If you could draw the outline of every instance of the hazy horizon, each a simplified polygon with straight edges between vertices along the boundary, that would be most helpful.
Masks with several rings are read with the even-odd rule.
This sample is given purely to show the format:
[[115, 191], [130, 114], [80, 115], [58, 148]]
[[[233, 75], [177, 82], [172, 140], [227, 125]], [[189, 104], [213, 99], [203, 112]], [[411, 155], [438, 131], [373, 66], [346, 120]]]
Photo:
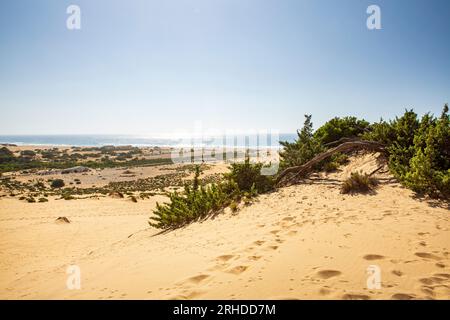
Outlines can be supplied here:
[[[419, 115], [429, 111], [437, 115], [450, 99], [450, 50], [448, 17], [450, 2], [443, 0], [389, 1], [385, 0], [313, 1], [236, 0], [98, 1], [75, 0], [67, 1], [19, 1], [5, 0], [0, 5], [0, 102], [0, 135], [170, 135], [180, 131], [192, 132], [199, 121], [205, 130], [277, 130], [290, 134], [302, 126], [305, 114], [311, 114], [315, 129], [334, 116], [356, 116], [372, 122], [382, 118], [391, 119], [412, 107]], [[381, 9], [381, 30], [369, 30], [366, 25], [367, 7], [376, 3]], [[81, 30], [71, 30], [66, 27], [67, 7], [74, 4], [81, 8]]]

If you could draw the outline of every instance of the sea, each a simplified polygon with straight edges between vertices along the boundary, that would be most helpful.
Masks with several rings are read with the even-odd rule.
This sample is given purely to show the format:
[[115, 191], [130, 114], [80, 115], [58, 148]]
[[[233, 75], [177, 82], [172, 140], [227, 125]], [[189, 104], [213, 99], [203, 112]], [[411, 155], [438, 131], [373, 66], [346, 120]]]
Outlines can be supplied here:
[[280, 148], [280, 141], [294, 142], [298, 135], [294, 133], [285, 133], [283, 134], [248, 134], [250, 135], [241, 134], [230, 136], [193, 137], [175, 138], [166, 138], [136, 135], [0, 135], [0, 144], [31, 145], [73, 146], [80, 146], [99, 147], [107, 145], [119, 146], [124, 145], [130, 145], [140, 147], [185, 147], [189, 146], [198, 147], [217, 147], [224, 146], [228, 147], [232, 146], [237, 147], [260, 148]]

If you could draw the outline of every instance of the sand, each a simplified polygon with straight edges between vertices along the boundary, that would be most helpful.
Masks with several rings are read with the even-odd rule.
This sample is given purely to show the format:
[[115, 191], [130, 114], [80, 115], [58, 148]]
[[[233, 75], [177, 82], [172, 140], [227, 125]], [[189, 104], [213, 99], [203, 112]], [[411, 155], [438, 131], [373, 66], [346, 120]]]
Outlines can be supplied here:
[[[374, 155], [365, 155], [353, 159], [351, 164], [337, 173], [314, 175], [302, 184], [283, 188], [272, 193], [260, 196], [251, 206], [241, 206], [236, 213], [226, 210], [214, 217], [171, 232], [163, 233], [148, 226], [147, 221], [156, 202], [165, 200], [163, 196], [154, 196], [147, 200], [134, 203], [126, 199], [96, 198], [71, 201], [54, 200], [44, 203], [27, 203], [10, 198], [0, 198], [0, 299], [450, 299], [450, 227], [448, 206], [415, 198], [413, 193], [392, 180], [386, 173], [378, 175], [382, 183], [373, 193], [362, 195], [342, 195], [339, 191], [340, 184], [352, 171], [359, 170], [369, 172], [377, 166]], [[79, 266], [81, 273], [81, 289], [67, 289], [67, 268], [71, 265]], [[368, 269], [379, 268], [381, 284], [380, 289], [367, 287]], [[70, 223], [54, 221], [59, 217], [67, 217]]]

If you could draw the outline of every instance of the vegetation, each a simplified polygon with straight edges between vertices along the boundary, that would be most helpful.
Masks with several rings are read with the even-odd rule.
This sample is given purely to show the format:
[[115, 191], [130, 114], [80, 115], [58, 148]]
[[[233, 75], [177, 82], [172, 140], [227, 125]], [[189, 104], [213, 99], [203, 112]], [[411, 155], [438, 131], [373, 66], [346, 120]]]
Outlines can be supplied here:
[[172, 160], [169, 158], [145, 159], [133, 159], [121, 162], [105, 158], [101, 161], [95, 161], [91, 160], [87, 161], [76, 161], [70, 160], [59, 162], [61, 161], [50, 161], [32, 160], [27, 162], [17, 157], [12, 160], [12, 161], [0, 163], [0, 172], [5, 172], [35, 169], [65, 169], [82, 165], [94, 169], [113, 168], [126, 166], [133, 167], [149, 166], [171, 164]]
[[[164, 189], [168, 187], [183, 187], [185, 182], [183, 179], [196, 169], [194, 165], [186, 165], [170, 169], [175, 173], [167, 173], [152, 177], [134, 180], [118, 182], [111, 182], [106, 185], [97, 187], [96, 186], [81, 188], [73, 186], [58, 188], [52, 188], [51, 185], [52, 180], [47, 180], [48, 184], [41, 179], [24, 182], [19, 181], [11, 177], [0, 178], [0, 188], [11, 194], [15, 193], [32, 195], [33, 197], [52, 196], [59, 196], [66, 199], [76, 199], [76, 196], [86, 196], [100, 195], [105, 196], [111, 193], [116, 192], [129, 195], [133, 195], [133, 193], [138, 193], [139, 198], [144, 199], [151, 197], [158, 193], [164, 193]], [[218, 174], [214, 174], [203, 177], [201, 183], [206, 184], [219, 181], [223, 178]], [[74, 179], [77, 184], [82, 182], [78, 179]], [[188, 180], [188, 184], [193, 183]], [[201, 167], [207, 167], [205, 164]]]
[[225, 174], [225, 178], [236, 183], [240, 191], [249, 192], [254, 189], [259, 193], [264, 193], [269, 191], [273, 189], [274, 183], [272, 177], [270, 176], [261, 175], [261, 170], [263, 167], [263, 163], [252, 164], [247, 156], [244, 163], [232, 163], [230, 169], [229, 173]]
[[433, 197], [450, 198], [450, 119], [448, 106], [446, 103], [439, 118], [426, 113], [421, 119], [411, 110], [406, 110], [403, 116], [392, 121], [388, 122], [382, 120], [372, 125], [370, 132], [364, 135], [365, 138], [386, 144], [389, 156], [389, 166], [390, 170], [398, 180], [414, 191], [421, 194], [427, 194]]
[[232, 185], [225, 185], [225, 183], [217, 184], [212, 184], [208, 186], [200, 185], [199, 180], [200, 171], [197, 169], [192, 185], [186, 184], [183, 192], [175, 191], [167, 194], [169, 198], [169, 202], [164, 204], [157, 203], [157, 207], [154, 211], [154, 216], [150, 218], [149, 224], [154, 227], [162, 229], [176, 228], [204, 217], [212, 211], [218, 210], [228, 204], [226, 200], [238, 194], [236, 184]]
[[324, 148], [318, 139], [314, 138], [313, 131], [313, 124], [311, 120], [312, 115], [305, 115], [305, 119], [303, 127], [300, 131], [297, 131], [298, 139], [294, 142], [280, 141], [280, 144], [284, 147], [280, 154], [281, 161], [280, 164], [281, 169], [289, 167], [301, 165], [312, 159], [316, 155], [324, 150]]
[[[297, 139], [293, 142], [280, 142], [284, 148], [280, 154], [280, 169], [302, 165], [336, 145], [334, 142], [353, 138], [381, 143], [385, 146], [390, 170], [399, 181], [416, 192], [436, 197], [450, 198], [450, 119], [448, 106], [446, 104], [439, 118], [427, 113], [421, 118], [412, 110], [406, 110], [404, 114], [391, 121], [384, 120], [371, 124], [364, 120], [353, 117], [333, 118], [314, 132], [311, 115], [306, 115], [303, 127], [297, 133]], [[45, 202], [48, 196], [58, 196], [62, 199], [71, 200], [80, 195], [91, 194], [107, 195], [113, 192], [127, 196], [133, 202], [150, 197], [158, 192], [166, 194], [169, 199], [167, 203], [158, 204], [149, 222], [152, 226], [163, 229], [172, 229], [206, 217], [226, 207], [237, 212], [240, 203], [250, 204], [257, 195], [274, 189], [274, 177], [261, 175], [262, 163], [252, 164], [247, 156], [244, 162], [231, 164], [229, 173], [222, 175], [212, 175], [200, 179], [202, 166], [193, 165], [173, 168], [174, 172], [153, 177], [128, 181], [112, 182], [102, 187], [76, 188], [73, 184], [81, 184], [80, 179], [74, 179], [72, 185], [65, 187], [64, 180], [19, 182], [10, 177], [1, 177], [0, 186], [10, 194], [25, 194], [17, 198], [30, 202]], [[62, 169], [81, 165], [93, 168], [101, 168], [126, 167], [122, 174], [133, 175], [129, 167], [167, 164], [172, 162], [170, 158], [147, 159], [135, 157], [143, 153], [139, 149], [131, 147], [118, 147], [106, 146], [101, 148], [73, 148], [71, 153], [57, 149], [39, 150], [26, 150], [15, 154], [5, 147], [0, 147], [0, 174], [5, 171], [47, 169]], [[342, 184], [342, 193], [361, 192], [369, 192], [378, 184], [375, 179], [366, 174], [355, 172]], [[348, 161], [348, 155], [341, 153], [335, 153], [324, 161], [320, 156], [313, 168], [317, 170], [334, 171]], [[163, 191], [170, 186], [182, 189], [169, 193]], [[192, 172], [196, 173], [191, 181], [183, 180]]]
[[341, 118], [335, 117], [316, 130], [314, 133], [314, 138], [320, 141], [321, 144], [324, 145], [328, 144], [343, 138], [355, 138], [360, 136], [367, 131], [370, 123], [364, 120], [360, 120], [355, 117], [347, 117]]
[[9, 150], [9, 149], [5, 147], [1, 147], [0, 150], [0, 165], [2, 165], [6, 163], [13, 162], [15, 159], [14, 153]]
[[61, 179], [56, 179], [51, 182], [51, 188], [60, 188], [64, 187], [65, 184], [63, 180]]
[[[369, 123], [364, 120], [359, 120], [354, 117], [334, 118], [326, 123], [313, 133], [313, 125], [311, 119], [311, 115], [305, 115], [305, 121], [302, 129], [297, 132], [298, 137], [296, 141], [291, 143], [281, 141], [280, 143], [284, 148], [280, 153], [281, 162], [280, 163], [280, 168], [283, 169], [290, 167], [299, 166], [304, 164], [320, 153], [326, 151], [328, 147], [327, 144], [343, 138], [353, 138], [358, 137], [368, 130]], [[330, 158], [319, 163], [315, 168], [318, 170], [322, 169], [326, 171], [335, 171], [340, 165], [344, 164], [348, 161], [348, 157], [343, 154], [336, 154]]]
[[[434, 197], [450, 198], [450, 119], [448, 105], [445, 105], [441, 115], [437, 118], [430, 114], [424, 115], [420, 120], [414, 110], [406, 110], [402, 116], [388, 122], [381, 119], [379, 122], [371, 124], [364, 120], [359, 120], [353, 117], [335, 118], [327, 122], [313, 133], [311, 116], [307, 115], [302, 129], [298, 134], [298, 139], [293, 143], [281, 142], [285, 149], [280, 153], [281, 161], [281, 169], [302, 165], [318, 154], [328, 149], [332, 142], [345, 138], [356, 138], [385, 144], [388, 157], [388, 164], [391, 172], [399, 181], [416, 192]], [[341, 163], [345, 163], [345, 158], [340, 155], [333, 155], [331, 158], [318, 164], [317, 169], [324, 169], [330, 171], [337, 169]]]
[[218, 183], [214, 182], [206, 185], [202, 185], [199, 179], [200, 173], [200, 167], [196, 166], [194, 179], [191, 184], [185, 184], [183, 192], [176, 191], [168, 194], [169, 202], [164, 204], [157, 203], [157, 208], [153, 211], [154, 216], [150, 218], [149, 224], [154, 227], [162, 229], [173, 229], [203, 218], [225, 207], [230, 206], [231, 211], [237, 211], [238, 203], [242, 200], [247, 203], [251, 198], [256, 196], [260, 192], [267, 192], [273, 188], [273, 183], [270, 177], [260, 175], [262, 164], [252, 164], [247, 157], [244, 163], [235, 163], [230, 166], [230, 172], [225, 175], [223, 180]]
[[350, 177], [344, 181], [341, 187], [341, 193], [347, 194], [350, 193], [366, 193], [372, 190], [376, 185], [377, 187], [378, 182], [375, 178], [363, 173], [356, 172], [352, 172]]
[[[151, 166], [155, 165], [172, 164], [171, 158], [153, 158], [149, 159], [133, 157], [141, 154], [142, 152], [139, 148], [133, 147], [120, 147], [107, 146], [99, 148], [89, 148], [79, 149], [83, 152], [89, 151], [93, 153], [80, 153], [76, 152], [68, 155], [67, 150], [60, 150], [56, 148], [50, 149], [24, 150], [20, 152], [20, 156], [16, 156], [6, 147], [0, 147], [0, 173], [7, 172], [25, 170], [65, 169], [77, 166], [84, 166], [95, 169], [122, 167]], [[95, 158], [93, 160], [88, 158]], [[122, 151], [129, 150], [126, 152]]]

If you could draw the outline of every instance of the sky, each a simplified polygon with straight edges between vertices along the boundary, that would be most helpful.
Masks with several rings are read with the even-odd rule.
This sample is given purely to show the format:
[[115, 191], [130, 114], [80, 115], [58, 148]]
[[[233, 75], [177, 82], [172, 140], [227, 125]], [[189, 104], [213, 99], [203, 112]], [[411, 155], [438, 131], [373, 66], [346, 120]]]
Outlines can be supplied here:
[[[166, 135], [181, 131], [189, 131], [200, 124], [206, 130], [277, 130], [281, 132], [293, 132], [302, 126], [305, 114], [311, 114], [316, 128], [332, 117], [352, 115], [371, 121], [392, 118], [411, 107], [420, 115], [429, 111], [438, 115], [444, 104], [450, 101], [450, 1], [445, 0], [124, 0], [1, 0], [0, 5], [0, 134], [113, 134]], [[74, 4], [81, 8], [81, 30], [70, 30], [66, 27], [67, 7]], [[381, 30], [369, 30], [366, 25], [368, 5], [379, 5], [381, 12]]]

